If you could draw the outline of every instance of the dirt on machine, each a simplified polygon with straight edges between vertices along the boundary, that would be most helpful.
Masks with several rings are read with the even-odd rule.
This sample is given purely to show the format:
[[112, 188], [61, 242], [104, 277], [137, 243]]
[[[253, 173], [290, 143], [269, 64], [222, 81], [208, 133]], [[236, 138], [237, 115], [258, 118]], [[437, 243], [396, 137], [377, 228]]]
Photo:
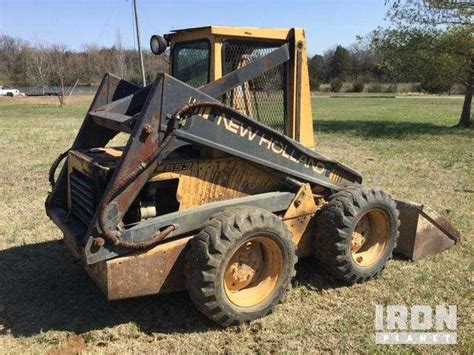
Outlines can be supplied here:
[[[459, 233], [449, 221], [426, 205], [397, 199], [380, 189], [364, 185], [361, 174], [345, 165], [317, 152], [315, 148], [305, 37], [302, 28], [275, 29], [208, 26], [174, 31], [163, 36], [153, 36], [150, 41], [153, 54], [160, 55], [169, 49], [171, 75], [159, 72], [151, 85], [140, 87], [110, 74], [105, 75], [72, 146], [53, 163], [50, 173], [52, 189], [46, 201], [47, 214], [61, 230], [66, 244], [110, 300], [121, 299], [186, 289], [200, 311], [215, 322], [227, 326], [266, 316], [282, 300], [296, 273], [295, 266], [298, 259], [314, 255], [329, 274], [349, 284], [367, 281], [377, 276], [395, 252], [413, 260], [437, 253], [459, 242]], [[113, 146], [116, 136], [124, 136], [125, 146]]]

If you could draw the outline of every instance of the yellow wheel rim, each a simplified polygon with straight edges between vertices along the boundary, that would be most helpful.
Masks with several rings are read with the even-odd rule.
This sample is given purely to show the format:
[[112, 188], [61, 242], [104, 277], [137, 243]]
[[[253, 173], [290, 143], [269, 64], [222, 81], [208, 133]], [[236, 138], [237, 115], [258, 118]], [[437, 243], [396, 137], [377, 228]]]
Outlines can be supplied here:
[[280, 276], [282, 270], [283, 258], [281, 250], [277, 243], [271, 239], [260, 234], [245, 241], [232, 256], [225, 269], [223, 281], [226, 295], [231, 302], [240, 307], [252, 307], [262, 302], [270, 296], [277, 286]]
[[387, 247], [389, 238], [389, 220], [387, 214], [382, 209], [375, 208], [365, 213], [357, 222], [351, 237], [351, 255], [354, 262], [361, 267], [369, 267], [378, 262], [383, 255]]

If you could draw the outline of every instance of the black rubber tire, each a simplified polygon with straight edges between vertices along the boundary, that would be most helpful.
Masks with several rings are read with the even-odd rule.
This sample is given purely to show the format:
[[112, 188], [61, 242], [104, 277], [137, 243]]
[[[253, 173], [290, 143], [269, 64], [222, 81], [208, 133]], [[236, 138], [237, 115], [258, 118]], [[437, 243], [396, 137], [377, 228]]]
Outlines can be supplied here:
[[[291, 285], [291, 279], [295, 276], [296, 248], [291, 238], [291, 234], [284, 223], [275, 215], [263, 209], [250, 207], [239, 207], [226, 210], [213, 216], [196, 237], [191, 240], [186, 263], [186, 284], [191, 298], [201, 312], [215, 322], [223, 326], [233, 325], [263, 317], [272, 312], [276, 304], [282, 301], [287, 290]], [[223, 280], [225, 267], [237, 249], [249, 239], [256, 235], [262, 234], [271, 239], [279, 246], [283, 259], [281, 272], [273, 292], [263, 301], [253, 307], [240, 307], [231, 302], [224, 291]]]
[[[399, 214], [394, 201], [389, 195], [380, 189], [370, 188], [359, 185], [342, 189], [330, 197], [328, 203], [319, 210], [316, 217], [316, 229], [314, 244], [316, 255], [322, 265], [332, 276], [349, 284], [361, 283], [375, 277], [381, 272], [392, 255], [399, 235]], [[379, 259], [372, 265], [365, 267], [358, 266], [351, 256], [351, 243], [352, 233], [359, 219], [369, 211], [376, 208], [383, 210], [388, 218], [389, 228], [388, 243]]]
[[13, 93], [9, 92], [6, 94], [6, 96], [11, 97], [15, 96], [14, 95]]

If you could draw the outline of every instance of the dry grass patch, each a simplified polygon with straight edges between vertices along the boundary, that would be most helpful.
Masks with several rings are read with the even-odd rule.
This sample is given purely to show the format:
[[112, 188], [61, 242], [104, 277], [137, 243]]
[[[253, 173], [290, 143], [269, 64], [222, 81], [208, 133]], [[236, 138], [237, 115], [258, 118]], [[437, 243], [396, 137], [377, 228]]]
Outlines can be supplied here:
[[[338, 159], [359, 170], [364, 176], [367, 184], [380, 186], [396, 196], [427, 203], [452, 219], [461, 231], [464, 245], [416, 263], [399, 260], [392, 261], [379, 279], [349, 288], [334, 281], [310, 258], [299, 263], [297, 276], [285, 302], [270, 317], [229, 329], [220, 329], [199, 314], [185, 292], [108, 303], [79, 265], [75, 264], [60, 242], [60, 232], [45, 216], [43, 205], [48, 189], [47, 172], [50, 164], [57, 155], [70, 146], [92, 97], [73, 97], [66, 107], [60, 108], [56, 98], [17, 98], [0, 100], [0, 350], [14, 352], [74, 351], [81, 352], [154, 352], [159, 350], [169, 352], [262, 352], [367, 351], [452, 352], [473, 353], [472, 272], [474, 268], [472, 243], [473, 229], [474, 168], [473, 133], [450, 128], [457, 120], [462, 99], [429, 98], [422, 100], [409, 98], [391, 99], [315, 99], [314, 108], [317, 147], [322, 153]], [[382, 347], [374, 345], [374, 309], [376, 304], [434, 304], [458, 304], [458, 344], [453, 347], [406, 346]]]

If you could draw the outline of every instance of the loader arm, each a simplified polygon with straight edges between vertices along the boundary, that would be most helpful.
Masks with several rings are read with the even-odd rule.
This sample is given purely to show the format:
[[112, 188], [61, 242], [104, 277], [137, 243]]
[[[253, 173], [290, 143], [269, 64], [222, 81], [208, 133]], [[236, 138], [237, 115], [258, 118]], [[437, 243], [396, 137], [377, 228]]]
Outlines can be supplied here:
[[[110, 198], [101, 202], [104, 207], [104, 227], [99, 228], [103, 231], [107, 229], [114, 232], [116, 237], [120, 239], [121, 243], [128, 246], [132, 243], [146, 243], [157, 236], [163, 226], [156, 224], [152, 234], [145, 234], [138, 229], [116, 232], [116, 226], [130, 206], [131, 203], [161, 161], [178, 149], [187, 145], [196, 145], [207, 146], [271, 169], [283, 179], [288, 176], [296, 178], [301, 182], [309, 183], [334, 190], [339, 189], [350, 184], [361, 182], [361, 176], [356, 172], [333, 160], [323, 156], [303, 146], [297, 142], [253, 119], [245, 116], [203, 93], [198, 89], [192, 88], [176, 79], [165, 74], [160, 74], [151, 89], [143, 117], [158, 118], [161, 110], [160, 130], [153, 128], [149, 135], [156, 134], [156, 141], [152, 143], [146, 139], [148, 126], [156, 127], [158, 121], [137, 121], [132, 134], [137, 139], [130, 139], [119, 167], [111, 179], [108, 190], [114, 188], [121, 191]], [[154, 160], [144, 164], [152, 153], [160, 148], [160, 152]], [[142, 167], [141, 171], [132, 182], [130, 178], [138, 167]], [[166, 146], [162, 146], [164, 139], [157, 143], [160, 134], [168, 138]], [[178, 232], [173, 231], [159, 240], [175, 237]], [[183, 105], [176, 110], [165, 106], [176, 107], [176, 99]], [[176, 117], [175, 113], [184, 110], [183, 117]], [[229, 87], [228, 81], [223, 80], [222, 85]], [[185, 105], [181, 103], [190, 101], [196, 103]], [[101, 217], [100, 212], [97, 218], [99, 223]], [[121, 181], [123, 186], [116, 187]], [[196, 222], [203, 223], [205, 219]]]
[[181, 119], [175, 132], [176, 138], [184, 143], [196, 143], [216, 149], [272, 169], [284, 176], [291, 176], [305, 183], [311, 183], [331, 189], [336, 190], [354, 183], [362, 183], [362, 176], [355, 171], [302, 145], [290, 138], [253, 119], [219, 103], [209, 102], [190, 105], [189, 111], [194, 112], [190, 117]]
[[[224, 105], [216, 99], [231, 90], [289, 60], [288, 43], [278, 49], [200, 88], [194, 88], [166, 74], [159, 74], [152, 84], [144, 88], [138, 88], [116, 79], [112, 76], [106, 76], [73, 146], [74, 149], [105, 146], [118, 132], [129, 133], [130, 137], [121, 157], [119, 165], [112, 175], [86, 232], [79, 232], [74, 234], [83, 234], [82, 242], [86, 247], [86, 255], [97, 261], [99, 254], [104, 258], [129, 252], [131, 248], [144, 248], [165, 238], [176, 237], [178, 232], [174, 226], [164, 235], [160, 235], [160, 227], [156, 227], [156, 233], [149, 235], [116, 229], [121, 220], [157, 166], [173, 152], [186, 145], [198, 145], [210, 147], [270, 169], [282, 179], [292, 177], [302, 182], [336, 190], [349, 184], [361, 182], [361, 177], [357, 172], [315, 152], [271, 128]], [[65, 179], [62, 172], [47, 202], [48, 215], [57, 221], [61, 219], [53, 201], [59, 196], [64, 199]], [[174, 115], [180, 111], [185, 114], [180, 117]], [[104, 236], [108, 243], [99, 242]], [[100, 251], [107, 248], [110, 252]], [[118, 90], [119, 86], [126, 89]]]

